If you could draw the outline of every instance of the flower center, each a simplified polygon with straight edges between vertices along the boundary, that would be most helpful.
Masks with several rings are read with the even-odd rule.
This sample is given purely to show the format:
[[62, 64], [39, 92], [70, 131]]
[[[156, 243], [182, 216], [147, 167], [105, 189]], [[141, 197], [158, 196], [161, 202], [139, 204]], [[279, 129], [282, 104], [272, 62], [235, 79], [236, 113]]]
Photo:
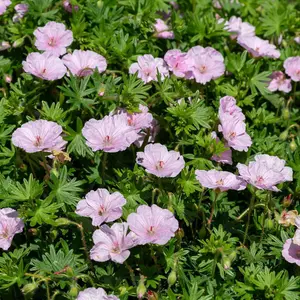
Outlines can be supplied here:
[[255, 183], [258, 184], [263, 184], [264, 182], [264, 178], [262, 176], [258, 176], [256, 179]]
[[112, 144], [112, 140], [110, 136], [105, 136], [104, 141], [103, 141], [105, 146], [108, 146]]
[[159, 161], [157, 165], [156, 164], [156, 169], [159, 170], [163, 169], [165, 163], [163, 161]]
[[229, 136], [227, 137], [231, 140], [234, 139], [236, 136], [236, 132], [230, 132]]
[[48, 45], [51, 46], [55, 46], [56, 44], [54, 37], [50, 38], [50, 40], [48, 41]]
[[35, 142], [34, 141], [34, 146], [39, 147], [41, 146], [42, 142], [42, 138], [39, 136], [37, 136]]
[[118, 243], [114, 243], [114, 245], [112, 249], [111, 250], [112, 253], [120, 254], [121, 252], [121, 251], [120, 247]]
[[224, 184], [224, 180], [222, 178], [216, 181], [217, 186], [218, 185], [220, 185], [223, 186]]
[[105, 207], [102, 205], [100, 205], [100, 207], [98, 211], [99, 216], [102, 216], [105, 211]]
[[128, 117], [127, 120], [128, 125], [131, 126], [133, 125], [133, 118], [132, 117]]
[[149, 235], [154, 235], [155, 234], [154, 227], [155, 226], [150, 226], [150, 227], [147, 231]]
[[199, 68], [199, 72], [201, 73], [205, 73], [205, 72], [207, 69], [208, 68], [204, 65], [201, 65]]
[[92, 74], [93, 73], [93, 69], [88, 67], [84, 67], [86, 68], [81, 69], [78, 74], [79, 77], [84, 77]]
[[9, 234], [7, 226], [6, 225], [3, 229], [3, 231], [0, 235], [2, 238], [7, 239], [9, 238]]

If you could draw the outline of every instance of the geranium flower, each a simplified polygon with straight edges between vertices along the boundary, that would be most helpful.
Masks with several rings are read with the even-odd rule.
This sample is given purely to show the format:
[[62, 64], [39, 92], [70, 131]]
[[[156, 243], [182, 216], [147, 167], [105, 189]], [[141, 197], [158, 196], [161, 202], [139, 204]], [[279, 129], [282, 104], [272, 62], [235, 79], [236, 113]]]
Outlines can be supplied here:
[[159, 38], [168, 39], [174, 39], [174, 32], [170, 30], [167, 24], [161, 19], [156, 19], [156, 23], [154, 25], [155, 33], [155, 37]]
[[14, 7], [15, 11], [19, 14], [22, 14], [23, 15], [27, 13], [29, 7], [28, 4], [22, 3], [20, 3], [14, 6], [16, 7]]
[[203, 187], [209, 188], [212, 189], [219, 189], [220, 191], [235, 190], [244, 190], [246, 187], [246, 183], [239, 177], [229, 172], [223, 171], [211, 170], [207, 171], [203, 170], [195, 170], [196, 178], [200, 183]]
[[10, 247], [15, 234], [20, 233], [23, 231], [24, 225], [23, 221], [19, 218], [18, 219], [18, 214], [14, 209], [8, 208], [2, 208], [4, 209], [0, 209], [0, 248], [4, 250], [8, 250]]
[[294, 263], [300, 266], [300, 245], [298, 245], [294, 244], [292, 239], [287, 239], [283, 247], [282, 254], [282, 255], [286, 261], [287, 261], [290, 263]]
[[129, 257], [130, 253], [129, 249], [136, 245], [135, 236], [131, 233], [127, 234], [128, 228], [127, 223], [114, 223], [111, 228], [106, 225], [102, 225], [99, 229], [94, 232], [93, 237], [94, 246], [91, 250], [90, 255], [91, 259], [97, 261], [102, 262], [106, 261], [111, 260], [117, 263], [122, 263]]
[[63, 6], [66, 11], [72, 13], [74, 11], [78, 11], [79, 8], [78, 5], [73, 5], [69, 2], [71, 1], [65, 0], [63, 2]]
[[106, 116], [100, 120], [92, 119], [86, 122], [82, 130], [82, 133], [86, 140], [87, 145], [92, 148], [93, 151], [103, 150], [105, 152], [116, 152], [123, 151], [127, 148], [134, 142], [137, 140], [138, 136], [137, 132], [132, 127], [128, 125], [127, 117], [126, 114], [118, 114], [120, 115]]
[[0, 15], [3, 15], [7, 9], [7, 8], [11, 3], [11, 1], [9, 0], [0, 0]]
[[290, 92], [292, 88], [291, 81], [291, 79], [286, 79], [285, 74], [279, 71], [275, 71], [277, 72], [273, 72], [271, 76], [271, 80], [269, 84], [268, 89], [273, 92], [278, 90], [286, 93]]
[[127, 217], [127, 222], [131, 231], [135, 234], [137, 239], [137, 243], [143, 245], [149, 243], [155, 244], [162, 245], [166, 244], [175, 234], [179, 227], [178, 221], [176, 220], [174, 216], [169, 210], [160, 208], [156, 205], [153, 205], [150, 207], [146, 205], [142, 205], [137, 208], [137, 213], [132, 213]]
[[255, 34], [255, 27], [250, 24], [246, 22], [242, 22], [242, 19], [239, 17], [233, 16], [228, 20], [230, 21], [226, 21], [225, 24], [224, 29], [233, 34], [231, 37], [231, 38], [235, 38], [238, 36], [254, 36]]
[[186, 73], [189, 69], [189, 65], [187, 61], [186, 53], [181, 52], [181, 50], [175, 49], [171, 50], [168, 50], [165, 55], [164, 59], [168, 66], [170, 71], [172, 71], [174, 75], [180, 78], [185, 77]]
[[114, 192], [111, 195], [107, 189], [100, 189], [100, 188], [95, 191], [91, 191], [86, 195], [84, 200], [79, 201], [76, 208], [76, 213], [81, 216], [92, 217], [92, 226], [99, 226], [105, 222], [111, 222], [116, 220], [122, 216], [122, 208], [126, 203], [126, 199], [118, 192]]
[[66, 53], [66, 48], [71, 44], [73, 40], [73, 36], [72, 31], [66, 29], [64, 24], [51, 21], [47, 23], [44, 27], [38, 27], [33, 33], [36, 38], [35, 46], [36, 46], [38, 50], [45, 51], [55, 56], [59, 56]]
[[87, 50], [87, 51], [78, 50], [73, 50], [75, 51], [71, 54], [66, 54], [62, 59], [63, 62], [73, 75], [75, 75], [79, 77], [82, 77], [87, 76], [93, 74], [94, 70], [97, 68], [99, 72], [100, 73], [104, 72], [107, 68], [107, 64], [106, 59], [102, 56], [92, 51]]
[[300, 56], [294, 56], [296, 57], [291, 57], [287, 58], [284, 62], [285, 73], [290, 76], [292, 80], [296, 82], [300, 81]]
[[286, 227], [289, 227], [291, 225], [295, 225], [295, 220], [298, 215], [298, 211], [297, 210], [293, 210], [289, 211], [283, 210], [278, 221], [278, 223]]
[[238, 43], [250, 53], [251, 53], [253, 57], [262, 57], [279, 58], [280, 56], [280, 51], [277, 50], [275, 46], [269, 43], [269, 41], [265, 40], [262, 39], [256, 36], [239, 36], [238, 39]]
[[221, 53], [210, 47], [204, 48], [200, 46], [195, 46], [190, 49], [187, 53], [187, 59], [189, 66], [189, 74], [187, 74], [187, 78], [191, 79], [195, 79], [196, 82], [200, 83], [205, 84], [213, 79], [216, 79], [223, 75], [225, 71], [224, 59]]
[[237, 118], [230, 116], [226, 115], [222, 115], [221, 123], [218, 128], [220, 133], [221, 131], [223, 135], [229, 146], [234, 149], [240, 151], [248, 151], [248, 149], [252, 144], [251, 137], [247, 134], [246, 129], [246, 124], [242, 121]]
[[232, 117], [241, 121], [243, 121], [245, 120], [245, 116], [242, 112], [242, 109], [236, 105], [236, 100], [234, 97], [228, 96], [226, 96], [220, 99], [219, 113], [218, 111], [218, 114], [219, 118], [221, 121], [221, 123], [224, 116], [226, 120], [226, 116], [232, 116]]
[[[218, 155], [213, 155], [211, 159], [215, 161], [220, 163], [232, 165], [232, 150], [229, 148], [230, 149], [226, 150], [220, 154]], [[217, 143], [220, 141], [216, 134], [216, 132], [212, 132], [211, 136], [215, 139]], [[225, 143], [225, 147], [228, 147], [227, 143]]]
[[22, 125], [20, 128], [16, 129], [12, 135], [12, 143], [16, 146], [20, 148], [29, 153], [40, 152], [51, 152], [54, 150], [63, 150], [67, 142], [62, 139], [61, 135], [63, 130], [61, 126], [54, 122], [45, 120], [37, 120], [35, 121], [30, 121]]
[[67, 70], [63, 63], [59, 58], [52, 55], [46, 52], [41, 54], [36, 52], [28, 54], [26, 61], [23, 61], [23, 68], [25, 72], [36, 76], [45, 80], [55, 80], [60, 79], [66, 74]]
[[147, 54], [142, 56], [138, 56], [138, 62], [131, 65], [129, 69], [129, 73], [132, 74], [138, 73], [138, 77], [146, 83], [151, 82], [152, 80], [156, 81], [158, 80], [157, 75], [159, 73], [162, 81], [165, 77], [169, 77], [169, 74], [168, 69], [163, 59], [161, 58], [154, 58], [151, 54]]
[[107, 294], [104, 289], [100, 288], [87, 288], [86, 290], [80, 291], [76, 299], [79, 300], [118, 300], [120, 299], [113, 295], [107, 295]]
[[168, 151], [166, 146], [157, 143], [155, 144], [149, 144], [145, 147], [144, 152], [138, 152], [136, 162], [146, 168], [146, 172], [157, 176], [158, 177], [176, 177], [181, 171], [184, 168], [185, 162], [183, 158], [178, 151]]

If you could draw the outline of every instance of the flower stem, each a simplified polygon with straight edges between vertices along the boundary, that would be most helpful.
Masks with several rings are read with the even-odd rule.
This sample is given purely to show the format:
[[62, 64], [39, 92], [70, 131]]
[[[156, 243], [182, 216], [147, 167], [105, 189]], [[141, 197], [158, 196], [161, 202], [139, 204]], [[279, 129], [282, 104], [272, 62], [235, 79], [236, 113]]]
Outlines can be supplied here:
[[134, 271], [128, 263], [126, 260], [124, 263], [129, 272], [130, 276], [133, 286], [136, 286], [135, 275], [134, 276]]
[[262, 226], [262, 230], [260, 239], [260, 243], [261, 243], [264, 235], [264, 229], [265, 225], [266, 213], [267, 215], [269, 201], [271, 200], [272, 196], [272, 191], [269, 191], [266, 197], [265, 209], [264, 210], [263, 217]]
[[251, 198], [248, 214], [248, 218], [245, 232], [243, 242], [244, 246], [247, 238], [250, 222], [251, 217], [253, 209], [254, 209], [255, 194], [255, 190], [254, 189], [253, 194]]
[[209, 229], [210, 227], [212, 222], [213, 216], [215, 209], [216, 203], [218, 196], [219, 192], [220, 191], [216, 190], [214, 191], [215, 195], [211, 208], [211, 211], [209, 220], [207, 221], [208, 227]]
[[103, 180], [105, 176], [105, 175], [107, 160], [107, 152], [104, 152], [102, 158], [102, 168], [101, 170], [102, 182], [105, 180]]
[[[241, 215], [236, 218], [236, 221], [240, 221], [248, 212], [249, 210], [249, 206]], [[253, 206], [256, 208], [257, 207], [265, 207], [265, 204], [263, 203], [259, 203]]]

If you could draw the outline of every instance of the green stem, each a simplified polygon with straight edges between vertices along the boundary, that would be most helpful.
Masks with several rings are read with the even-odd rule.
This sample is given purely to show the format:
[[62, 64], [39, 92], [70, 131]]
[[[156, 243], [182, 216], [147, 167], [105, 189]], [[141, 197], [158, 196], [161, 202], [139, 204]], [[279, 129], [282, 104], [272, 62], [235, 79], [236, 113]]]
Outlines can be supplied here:
[[217, 199], [219, 192], [220, 191], [216, 190], [214, 191], [215, 195], [211, 208], [211, 211], [209, 220], [207, 221], [208, 227], [209, 229], [210, 227], [212, 222], [213, 216], [215, 209]]
[[[248, 207], [241, 215], [236, 218], [236, 221], [239, 221], [248, 213], [249, 209]], [[257, 207], [265, 207], [265, 204], [263, 203], [259, 203], [253, 206], [256, 208]]]
[[107, 157], [107, 152], [105, 152], [103, 153], [102, 162], [102, 169], [101, 171], [102, 181], [104, 181], [105, 173], [106, 169]]
[[245, 232], [243, 242], [244, 246], [247, 238], [247, 237], [249, 229], [250, 221], [253, 209], [254, 209], [255, 194], [255, 190], [254, 190], [251, 198], [248, 214], [248, 218]]
[[219, 249], [217, 249], [214, 256], [213, 266], [212, 269], [211, 276], [214, 277], [217, 264], [219, 255], [220, 254]]
[[130, 276], [133, 286], [136, 286], [135, 275], [134, 276], [134, 271], [128, 263], [126, 260], [124, 263], [129, 272]]
[[46, 288], [47, 294], [47, 300], [51, 300], [50, 291], [50, 290], [49, 286], [48, 281], [45, 281]]
[[272, 196], [272, 191], [270, 191], [267, 193], [265, 207], [263, 215], [262, 228], [261, 236], [260, 238], [260, 242], [261, 244], [264, 234], [265, 222], [266, 216], [268, 209], [268, 205], [270, 200]]

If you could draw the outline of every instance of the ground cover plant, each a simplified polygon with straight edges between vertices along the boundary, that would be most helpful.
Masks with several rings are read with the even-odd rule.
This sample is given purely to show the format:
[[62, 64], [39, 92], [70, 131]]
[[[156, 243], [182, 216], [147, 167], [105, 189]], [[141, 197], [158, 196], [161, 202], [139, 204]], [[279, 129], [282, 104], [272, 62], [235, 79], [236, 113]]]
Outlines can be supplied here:
[[79, 0], [73, 1], [35, 0], [0, 0], [0, 299], [68, 299], [89, 300], [112, 299], [189, 299], [283, 299], [294, 300], [300, 298], [300, 205], [300, 86], [300, 1], [278, 0], [177, 0]]

